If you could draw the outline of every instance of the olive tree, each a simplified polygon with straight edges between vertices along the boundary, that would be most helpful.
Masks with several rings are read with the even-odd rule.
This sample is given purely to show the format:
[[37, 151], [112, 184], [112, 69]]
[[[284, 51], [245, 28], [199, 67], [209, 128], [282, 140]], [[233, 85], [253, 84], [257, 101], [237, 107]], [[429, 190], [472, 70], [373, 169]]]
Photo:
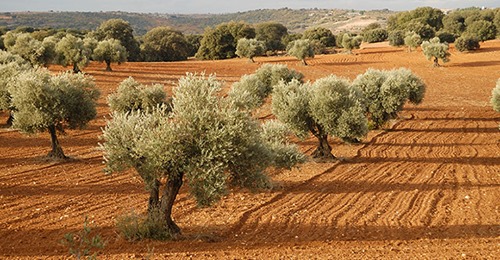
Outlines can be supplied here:
[[76, 74], [64, 73], [53, 76], [46, 69], [38, 69], [26, 72], [19, 75], [15, 83], [9, 88], [12, 98], [12, 104], [15, 108], [14, 115], [13, 127], [19, 129], [23, 132], [31, 134], [48, 130], [51, 137], [52, 150], [48, 153], [48, 157], [60, 159], [66, 158], [57, 137], [57, 132], [64, 133], [64, 129], [68, 128], [72, 129], [85, 127], [89, 121], [96, 117], [96, 101], [99, 95], [93, 79], [80, 73]]
[[149, 111], [156, 107], [167, 103], [166, 96], [163, 85], [159, 84], [155, 84], [151, 86], [141, 84], [131, 77], [121, 82], [116, 92], [109, 95], [107, 100], [112, 111], [120, 112], [124, 113], [134, 111]]
[[111, 62], [119, 62], [117, 63], [126, 62], [128, 54], [126, 48], [122, 45], [120, 41], [115, 39], [107, 39], [109, 40], [104, 40], [98, 43], [92, 54], [93, 59], [97, 61], [104, 61], [106, 64], [106, 71], [112, 71]]
[[237, 108], [231, 100], [220, 95], [221, 83], [212, 76], [208, 77], [189, 74], [179, 80], [178, 86], [173, 89], [172, 111], [168, 112], [161, 108], [157, 108], [151, 113], [132, 112], [128, 113], [115, 112], [103, 131], [103, 149], [107, 172], [121, 171], [130, 168], [135, 169], [149, 190], [148, 211], [148, 219], [160, 215], [161, 227], [173, 236], [180, 234], [181, 230], [172, 218], [172, 211], [177, 194], [184, 183], [189, 184], [189, 191], [200, 206], [212, 205], [228, 192], [228, 187], [234, 185], [255, 189], [269, 187], [270, 183], [265, 170], [272, 166], [278, 168], [288, 168], [303, 160], [302, 154], [286, 140], [286, 134], [277, 122], [272, 122], [262, 125], [246, 110]]
[[55, 49], [58, 56], [58, 63], [64, 66], [73, 65], [73, 72], [76, 73], [81, 72], [81, 67], [87, 66], [92, 52], [92, 49], [88, 47], [82, 39], [72, 35], [73, 34], [68, 34], [64, 37], [56, 44]]
[[422, 42], [421, 36], [415, 32], [411, 31], [413, 32], [410, 32], [406, 33], [406, 35], [404, 39], [404, 43], [408, 48], [408, 52], [411, 52], [419, 46]]
[[405, 45], [404, 44], [404, 38], [405, 36], [404, 31], [400, 30], [395, 30], [390, 32], [389, 31], [388, 38], [389, 44], [392, 46], [397, 46], [397, 47]]
[[14, 40], [7, 45], [7, 50], [12, 53], [20, 56], [24, 59], [28, 61], [33, 65], [39, 65], [46, 66], [54, 60], [55, 56], [55, 52], [54, 48], [55, 44], [53, 37], [48, 37], [44, 40], [40, 41], [36, 39], [29, 33], [23, 33], [19, 34], [12, 34], [15, 35]]
[[294, 70], [290, 70], [286, 65], [279, 65], [264, 64], [254, 73], [249, 75], [245, 75], [238, 81], [233, 84], [228, 94], [229, 98], [234, 102], [236, 106], [249, 110], [253, 110], [263, 105], [266, 98], [273, 92], [273, 87], [281, 81], [285, 82], [289, 82], [294, 79], [300, 81], [302, 80], [303, 76], [302, 74]]
[[435, 37], [429, 41], [424, 41], [421, 45], [424, 54], [427, 58], [429, 60], [433, 59], [434, 65], [432, 66], [436, 67], [440, 66], [438, 62], [440, 58], [443, 62], [448, 62], [449, 60], [450, 53], [448, 51], [449, 47], [448, 43], [441, 43], [439, 38]]
[[364, 96], [365, 105], [366, 109], [366, 113], [370, 121], [370, 127], [376, 129], [381, 128], [388, 120], [396, 118], [398, 113], [403, 109], [403, 105], [408, 101], [414, 104], [420, 104], [424, 97], [426, 87], [424, 82], [417, 76], [407, 69], [403, 68], [389, 71], [370, 69], [360, 75], [353, 81], [353, 85], [360, 89]]
[[240, 40], [239, 38], [236, 48], [236, 54], [240, 57], [244, 57], [248, 58], [250, 62], [254, 62], [253, 58], [257, 56], [262, 55], [265, 53], [265, 42], [254, 39], [241, 38]]
[[300, 40], [291, 41], [287, 47], [287, 53], [290, 55], [294, 56], [298, 59], [302, 61], [303, 65], [307, 65], [306, 58], [311, 57], [309, 58], [314, 58], [315, 53], [312, 45], [310, 41], [311, 40], [305, 39], [306, 40], [298, 39]]
[[32, 70], [32, 66], [28, 62], [18, 55], [15, 55], [9, 52], [4, 51], [0, 49], [0, 111], [9, 111], [9, 117], [7, 121], [7, 125], [12, 125], [13, 115], [12, 111], [15, 110], [11, 102], [11, 95], [9, 89], [11, 85], [15, 82], [18, 75], [24, 71]]
[[282, 81], [274, 87], [272, 99], [272, 112], [278, 119], [284, 123], [300, 138], [305, 138], [311, 133], [318, 139], [318, 146], [312, 154], [313, 158], [330, 159], [336, 158], [331, 151], [332, 149], [328, 141], [328, 136], [335, 136], [345, 141], [355, 141], [366, 135], [368, 131], [367, 120], [365, 116], [365, 111], [362, 94], [360, 90], [350, 84], [347, 80], [332, 75], [324, 78], [319, 79], [312, 84], [307, 83], [303, 84], [297, 80], [293, 80], [288, 83]]

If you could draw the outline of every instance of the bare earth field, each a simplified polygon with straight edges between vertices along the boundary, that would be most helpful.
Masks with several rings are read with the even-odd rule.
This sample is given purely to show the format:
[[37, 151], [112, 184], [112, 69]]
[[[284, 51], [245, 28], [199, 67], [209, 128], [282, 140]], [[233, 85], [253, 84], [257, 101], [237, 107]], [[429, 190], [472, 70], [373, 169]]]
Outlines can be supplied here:
[[[86, 215], [96, 231], [103, 235], [108, 244], [99, 257], [106, 259], [147, 258], [277, 259], [282, 258], [313, 259], [416, 259], [499, 259], [500, 252], [500, 114], [493, 111], [489, 102], [491, 91], [500, 75], [500, 40], [483, 43], [480, 52], [460, 53], [452, 49], [451, 61], [440, 68], [433, 68], [420, 51], [409, 53], [403, 48], [388, 47], [383, 44], [368, 45], [352, 54], [321, 55], [308, 61], [310, 66], [302, 66], [292, 57], [256, 58], [257, 64], [247, 63], [246, 59], [218, 61], [194, 61], [166, 63], [126, 63], [113, 66], [114, 72], [104, 72], [105, 64], [93, 63], [84, 70], [94, 77], [102, 92], [97, 117], [86, 130], [70, 131], [61, 140], [64, 151], [72, 159], [62, 162], [47, 161], [44, 156], [50, 149], [49, 134], [25, 136], [4, 126], [8, 114], [0, 113], [0, 259], [69, 258], [68, 250], [59, 243], [65, 233], [81, 230]], [[386, 69], [408, 67], [425, 80], [428, 86], [425, 101], [419, 106], [408, 105], [387, 131], [373, 131], [360, 145], [345, 145], [335, 139], [331, 140], [335, 155], [342, 160], [326, 163], [309, 162], [291, 171], [270, 172], [276, 185], [273, 190], [254, 193], [239, 189], [226, 196], [212, 208], [197, 208], [184, 186], [174, 207], [174, 217], [184, 234], [179, 241], [160, 242], [156, 241], [127, 242], [119, 236], [115, 227], [116, 218], [131, 211], [144, 212], [147, 204], [147, 194], [139, 178], [133, 171], [110, 175], [103, 174], [102, 154], [97, 147], [108, 110], [106, 98], [124, 78], [131, 76], [144, 83], [162, 83], [169, 89], [187, 72], [216, 73], [218, 78], [225, 81], [226, 89], [243, 75], [252, 73], [264, 62], [285, 64], [305, 74], [308, 81], [333, 74], [352, 78], [370, 68]], [[302, 150], [310, 153], [316, 142], [313, 138], [299, 142]], [[268, 107], [259, 111], [260, 117], [270, 114]], [[55, 72], [64, 68], [52, 67]]]

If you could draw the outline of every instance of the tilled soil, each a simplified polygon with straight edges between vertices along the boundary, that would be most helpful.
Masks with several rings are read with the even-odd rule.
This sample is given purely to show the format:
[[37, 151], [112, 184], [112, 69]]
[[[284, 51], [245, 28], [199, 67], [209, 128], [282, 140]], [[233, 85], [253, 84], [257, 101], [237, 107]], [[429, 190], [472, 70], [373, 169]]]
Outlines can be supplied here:
[[[308, 61], [309, 67], [290, 57], [256, 58], [257, 64], [248, 63], [246, 59], [160, 63], [126, 63], [113, 66], [114, 72], [104, 72], [105, 64], [93, 63], [84, 71], [94, 77], [102, 93], [98, 108], [98, 117], [84, 130], [69, 131], [61, 140], [64, 151], [71, 158], [66, 161], [49, 161], [44, 156], [50, 148], [49, 134], [26, 136], [5, 126], [7, 113], [0, 114], [0, 258], [16, 259], [69, 258], [68, 249], [59, 243], [65, 233], [81, 230], [86, 215], [94, 231], [106, 238], [107, 244], [100, 257], [106, 259], [141, 258], [196, 258], [259, 259], [293, 258], [306, 259], [371, 259], [375, 258], [400, 259], [470, 258], [497, 259], [500, 255], [500, 114], [493, 111], [489, 102], [491, 91], [500, 77], [500, 41], [483, 42], [479, 52], [461, 53], [452, 50], [451, 62], [435, 69], [419, 50], [409, 53], [404, 49], [375, 44], [349, 54], [320, 55]], [[224, 81], [225, 91], [244, 74], [253, 73], [262, 63], [282, 63], [301, 72], [311, 81], [332, 74], [353, 79], [370, 68], [385, 69], [408, 67], [428, 84], [424, 102], [420, 106], [407, 105], [399, 118], [385, 130], [372, 131], [360, 145], [348, 145], [331, 138], [334, 154], [340, 159], [333, 162], [308, 162], [296, 169], [270, 172], [276, 186], [272, 190], [253, 193], [243, 189], [234, 190], [211, 208], [198, 208], [184, 186], [174, 207], [174, 217], [184, 235], [177, 241], [152, 241], [128, 242], [119, 236], [115, 226], [116, 218], [132, 211], [143, 213], [147, 204], [147, 194], [139, 177], [132, 171], [107, 175], [103, 173], [102, 152], [97, 148], [108, 111], [106, 96], [115, 90], [120, 82], [130, 76], [145, 84], [162, 83], [170, 93], [177, 80], [187, 72], [213, 74]], [[315, 139], [298, 141], [303, 152], [310, 153], [315, 145]], [[268, 104], [257, 113], [262, 119], [270, 114]], [[50, 70], [57, 71], [66, 69], [55, 66]]]

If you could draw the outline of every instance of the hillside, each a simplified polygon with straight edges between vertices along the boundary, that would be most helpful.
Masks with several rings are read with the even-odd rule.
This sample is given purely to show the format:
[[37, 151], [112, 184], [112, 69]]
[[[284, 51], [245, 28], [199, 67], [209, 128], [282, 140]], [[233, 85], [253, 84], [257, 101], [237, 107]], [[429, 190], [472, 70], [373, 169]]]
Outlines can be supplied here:
[[344, 30], [358, 30], [373, 22], [384, 24], [389, 16], [396, 12], [386, 10], [364, 11], [332, 9], [293, 9], [284, 8], [280, 9], [263, 9], [243, 12], [222, 14], [168, 14], [152, 13], [146, 14], [122, 12], [34, 12], [0, 13], [0, 26], [5, 26], [11, 29], [21, 26], [28, 26], [36, 28], [67, 28], [83, 30], [95, 30], [104, 20], [119, 18], [129, 21], [137, 35], [142, 35], [152, 28], [159, 26], [170, 26], [188, 34], [201, 34], [206, 27], [230, 21], [243, 21], [253, 24], [270, 21], [282, 23], [292, 32], [301, 32], [308, 28], [320, 26], [331, 29], [334, 33]]

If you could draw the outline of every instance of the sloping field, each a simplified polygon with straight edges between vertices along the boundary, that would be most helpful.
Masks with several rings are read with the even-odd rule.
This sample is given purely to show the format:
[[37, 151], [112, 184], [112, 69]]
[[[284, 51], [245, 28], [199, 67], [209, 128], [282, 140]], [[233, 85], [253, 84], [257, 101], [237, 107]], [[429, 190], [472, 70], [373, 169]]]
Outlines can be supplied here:
[[[500, 255], [500, 114], [493, 111], [489, 102], [491, 91], [500, 75], [500, 40], [483, 43], [479, 52], [465, 54], [452, 51], [451, 61], [440, 68], [433, 68], [420, 51], [408, 53], [403, 49], [377, 45], [367, 45], [355, 55], [342, 54], [318, 56], [306, 68], [290, 57], [256, 58], [257, 64], [250, 64], [244, 59], [221, 61], [192, 61], [169, 63], [127, 63], [114, 66], [114, 72], [104, 72], [104, 64], [93, 63], [85, 71], [94, 77], [103, 93], [98, 106], [99, 115], [86, 130], [68, 132], [61, 142], [70, 160], [63, 162], [46, 161], [43, 156], [49, 151], [49, 135], [26, 136], [5, 127], [6, 113], [0, 116], [0, 233], [0, 258], [68, 258], [67, 248], [58, 243], [65, 233], [81, 230], [86, 215], [94, 227], [108, 241], [101, 257], [106, 259], [141, 258], [190, 258], [267, 259], [272, 258], [324, 259], [331, 258], [354, 259], [393, 258], [404, 259], [449, 259], [466, 258], [497, 259]], [[116, 217], [131, 211], [144, 212], [148, 196], [135, 172], [109, 175], [103, 173], [102, 154], [98, 149], [99, 136], [107, 114], [106, 96], [117, 88], [118, 83], [130, 75], [144, 83], [162, 83], [170, 89], [185, 72], [216, 73], [227, 88], [242, 75], [251, 73], [264, 62], [284, 63], [305, 74], [308, 81], [334, 73], [352, 79], [369, 68], [388, 69], [407, 66], [424, 79], [428, 87], [425, 100], [420, 106], [409, 105], [388, 131], [373, 131], [360, 145], [347, 145], [331, 139], [335, 155], [342, 160], [328, 163], [309, 162], [295, 170], [271, 173], [276, 184], [273, 190], [254, 194], [244, 190], [235, 190], [212, 208], [197, 208], [184, 187], [174, 207], [174, 217], [183, 231], [183, 239], [170, 242], [146, 241], [133, 243], [127, 242], [118, 236], [115, 226]], [[313, 138], [299, 142], [303, 151], [310, 152], [316, 143]], [[258, 115], [267, 116], [270, 110], [265, 108]]]

